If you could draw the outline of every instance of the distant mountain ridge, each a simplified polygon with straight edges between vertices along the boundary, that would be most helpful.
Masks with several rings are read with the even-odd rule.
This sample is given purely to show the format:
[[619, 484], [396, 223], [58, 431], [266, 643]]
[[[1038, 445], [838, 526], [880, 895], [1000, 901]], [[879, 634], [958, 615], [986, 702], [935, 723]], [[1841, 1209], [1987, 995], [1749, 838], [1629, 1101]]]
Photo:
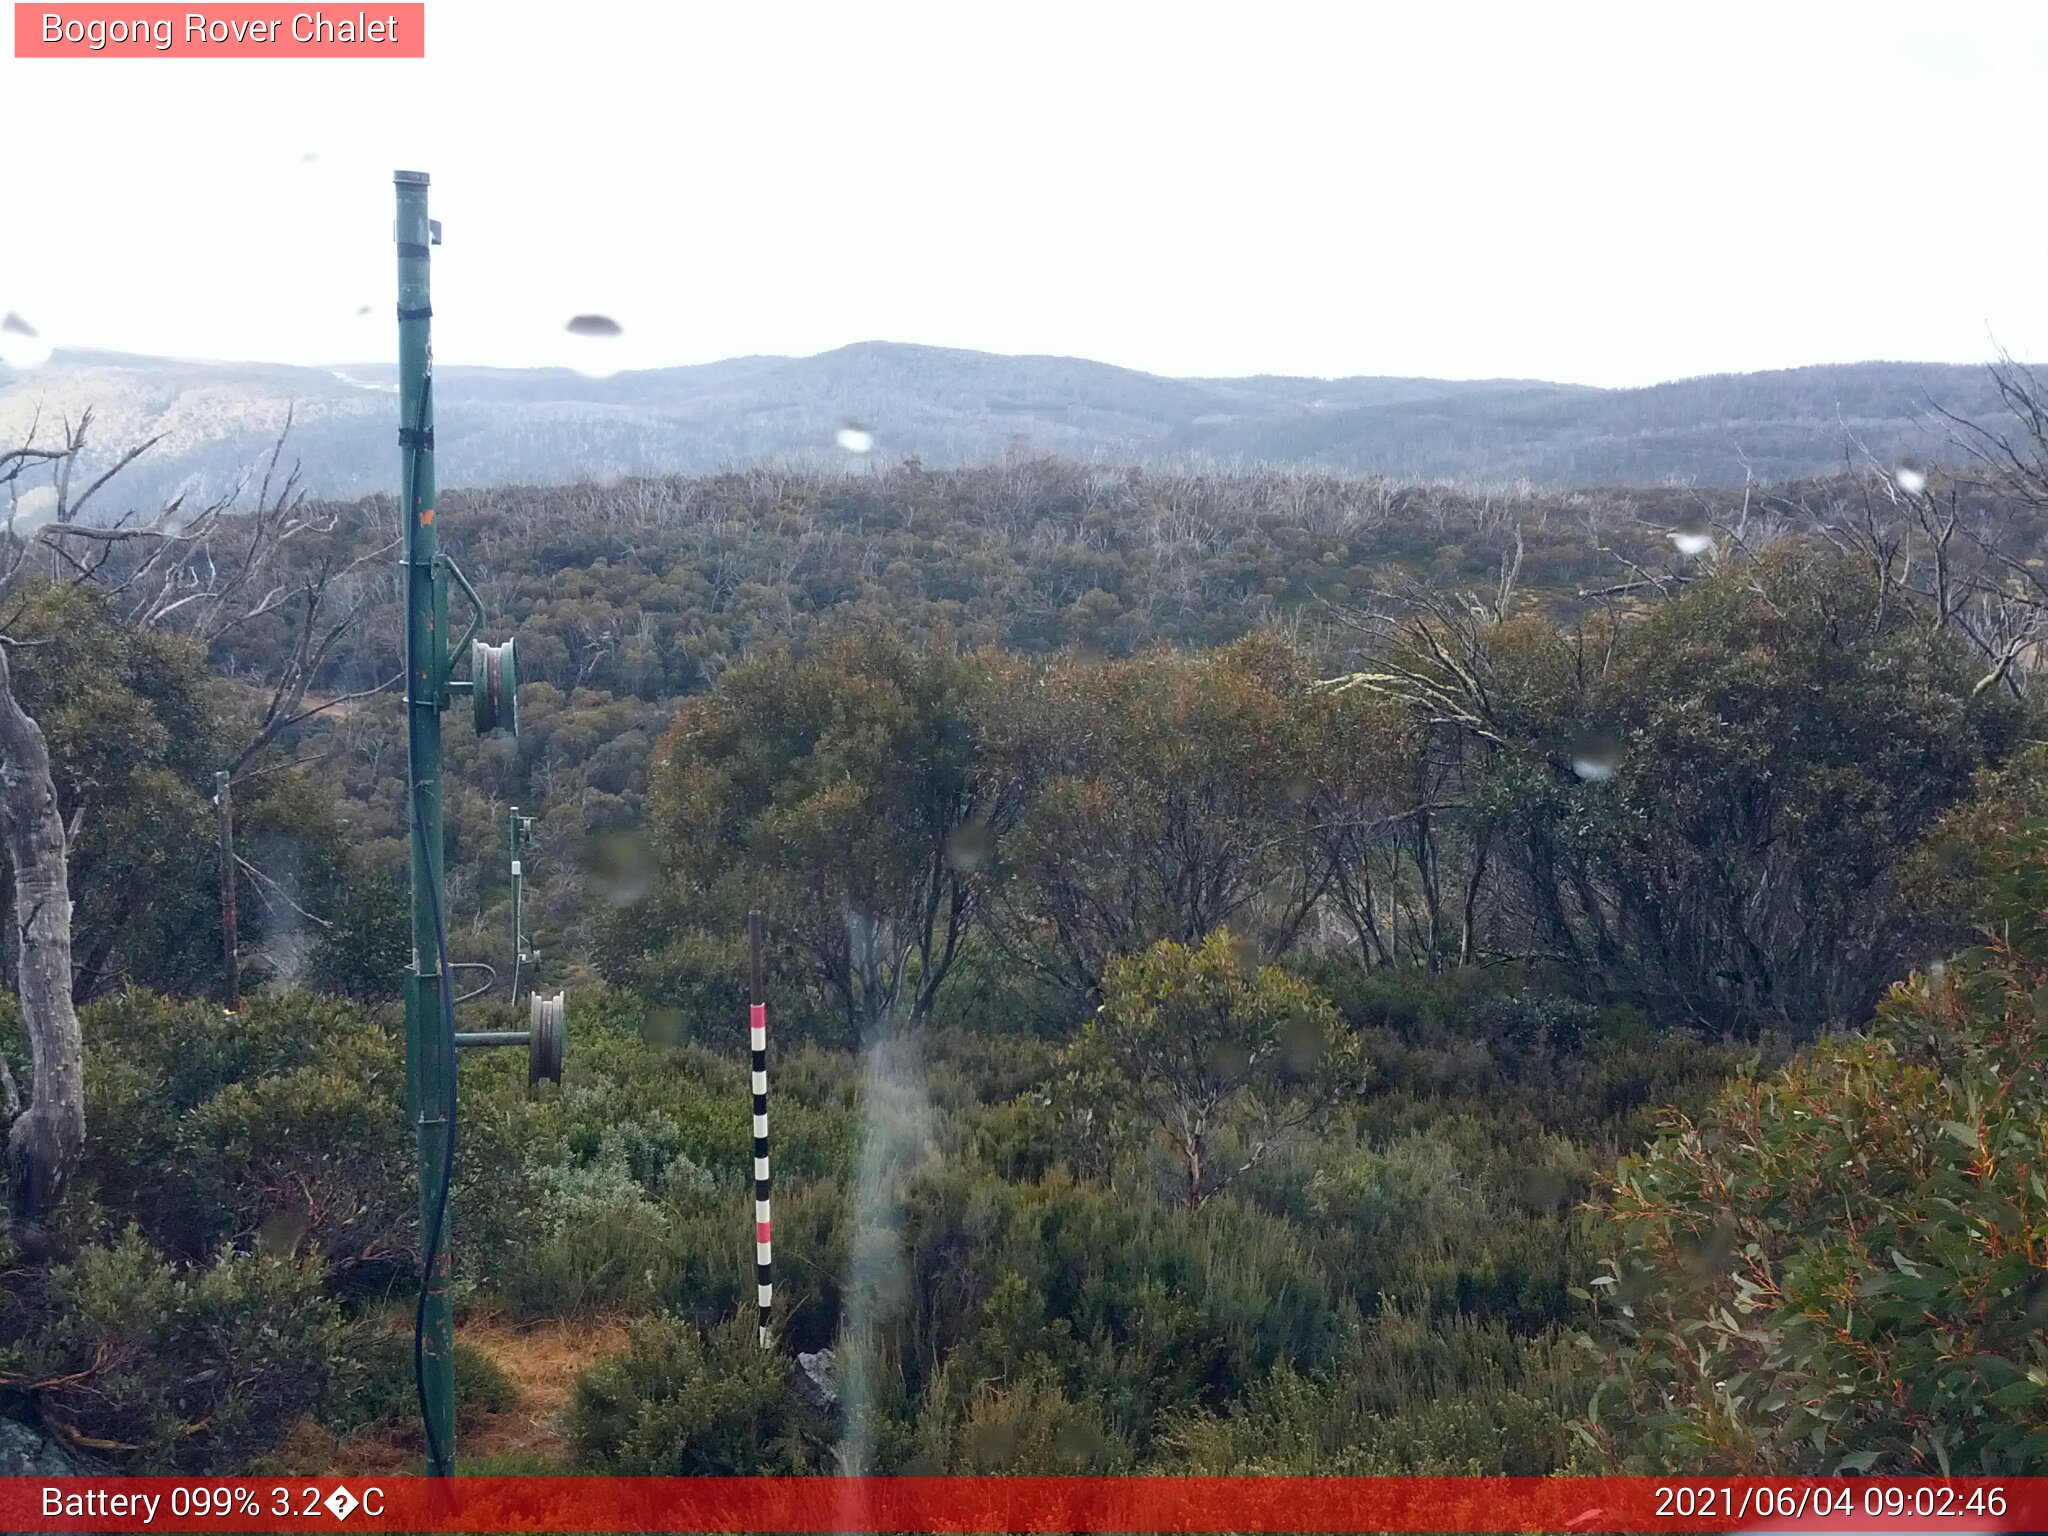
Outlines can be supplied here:
[[[443, 485], [549, 484], [620, 475], [705, 472], [761, 460], [851, 462], [833, 443], [838, 426], [854, 421], [873, 433], [877, 460], [915, 456], [937, 468], [1036, 453], [1150, 465], [1289, 465], [1392, 477], [1569, 486], [1742, 483], [1747, 474], [1773, 482], [1841, 469], [1854, 441], [1881, 459], [1954, 456], [1932, 406], [1991, 422], [2002, 409], [1985, 368], [1882, 361], [1697, 378], [1630, 390], [1518, 380], [1460, 381], [1395, 377], [1172, 379], [1076, 358], [1004, 355], [872, 341], [802, 358], [756, 356], [591, 379], [566, 370], [444, 366], [436, 372], [438, 465]], [[122, 477], [129, 500], [222, 489], [259, 462], [291, 410], [291, 450], [317, 494], [352, 499], [396, 484], [395, 369], [390, 365], [299, 366], [184, 361], [100, 352], [62, 351], [38, 371], [0, 374], [0, 443], [19, 443], [39, 409], [45, 425], [92, 406], [104, 457], [157, 432], [164, 439]]]

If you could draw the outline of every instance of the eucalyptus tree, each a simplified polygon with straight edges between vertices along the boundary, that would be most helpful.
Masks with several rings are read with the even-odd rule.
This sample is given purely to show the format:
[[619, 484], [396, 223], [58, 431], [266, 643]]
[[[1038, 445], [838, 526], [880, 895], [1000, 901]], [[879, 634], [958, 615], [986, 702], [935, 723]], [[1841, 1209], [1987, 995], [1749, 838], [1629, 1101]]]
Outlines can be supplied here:
[[359, 620], [368, 596], [358, 573], [389, 549], [334, 545], [308, 561], [285, 558], [335, 532], [334, 518], [308, 506], [296, 467], [277, 475], [291, 423], [288, 416], [266, 463], [253, 506], [238, 512], [244, 482], [198, 505], [183, 494], [156, 508], [96, 517], [103, 492], [159, 438], [129, 447], [89, 481], [84, 476], [94, 415], [89, 410], [46, 438], [37, 417], [21, 445], [0, 453], [0, 483], [8, 511], [0, 536], [0, 833], [10, 862], [18, 960], [16, 984], [29, 1045], [31, 1079], [26, 1097], [0, 1060], [0, 1107], [7, 1115], [10, 1225], [34, 1247], [63, 1198], [84, 1142], [83, 1048], [77, 1015], [72, 850], [91, 808], [82, 799], [63, 807], [45, 726], [25, 709], [8, 652], [29, 641], [19, 632], [24, 615], [54, 588], [84, 593], [128, 631], [181, 635], [203, 650], [231, 643], [235, 635], [266, 624], [284, 632], [269, 669], [256, 681], [243, 729], [218, 767], [240, 773], [291, 727], [344, 701], [311, 698], [324, 661]]

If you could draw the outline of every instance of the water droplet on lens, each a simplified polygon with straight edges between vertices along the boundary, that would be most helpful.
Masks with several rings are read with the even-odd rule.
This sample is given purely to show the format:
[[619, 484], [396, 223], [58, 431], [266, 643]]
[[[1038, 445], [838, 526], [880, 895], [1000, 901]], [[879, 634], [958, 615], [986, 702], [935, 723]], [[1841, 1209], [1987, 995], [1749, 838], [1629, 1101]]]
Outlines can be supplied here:
[[1679, 514], [1666, 532], [1666, 536], [1676, 547], [1679, 555], [1690, 558], [1704, 554], [1713, 548], [1713, 526], [1705, 510], [1693, 508]]
[[13, 509], [13, 531], [19, 535], [27, 535], [55, 516], [58, 496], [55, 485], [34, 485], [18, 494]]
[[1573, 746], [1570, 756], [1573, 771], [1581, 780], [1589, 782], [1604, 782], [1615, 777], [1622, 754], [1621, 743], [1613, 731], [1595, 730], [1584, 733]]
[[981, 868], [993, 852], [995, 838], [985, 823], [969, 822], [955, 828], [946, 840], [945, 850], [948, 866], [959, 873], [971, 873]]
[[274, 1212], [265, 1218], [258, 1227], [256, 1237], [258, 1252], [275, 1257], [289, 1257], [294, 1253], [310, 1228], [310, 1212], [301, 1207]]
[[569, 344], [571, 351], [566, 360], [571, 369], [585, 378], [606, 379], [617, 373], [621, 366], [616, 354], [607, 344], [623, 334], [623, 327], [607, 314], [586, 313], [573, 316], [563, 329], [577, 340]]
[[631, 834], [610, 834], [593, 838], [586, 849], [585, 865], [598, 892], [612, 904], [622, 906], [632, 905], [644, 899], [651, 891], [655, 873], [653, 851], [645, 837]]
[[1256, 972], [1261, 968], [1262, 956], [1256, 940], [1249, 934], [1231, 930], [1228, 935], [1227, 946], [1232, 964], [1248, 973]]
[[0, 318], [0, 366], [22, 370], [37, 368], [48, 362], [54, 349], [52, 343], [17, 312], [9, 311]]

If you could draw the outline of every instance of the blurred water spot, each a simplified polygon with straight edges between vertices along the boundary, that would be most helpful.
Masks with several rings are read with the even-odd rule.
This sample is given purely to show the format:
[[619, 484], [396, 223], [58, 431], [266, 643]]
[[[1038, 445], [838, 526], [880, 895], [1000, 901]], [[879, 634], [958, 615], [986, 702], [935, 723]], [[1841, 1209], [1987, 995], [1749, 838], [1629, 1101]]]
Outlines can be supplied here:
[[310, 1213], [303, 1208], [293, 1208], [272, 1213], [259, 1225], [256, 1235], [256, 1244], [259, 1251], [269, 1256], [288, 1257], [294, 1254], [310, 1227]]
[[985, 864], [994, 851], [994, 837], [987, 825], [981, 822], [967, 822], [953, 829], [946, 839], [945, 854], [948, 867], [959, 873], [974, 873]]
[[615, 905], [631, 905], [644, 899], [651, 889], [654, 876], [653, 851], [645, 836], [631, 833], [617, 833], [593, 837], [586, 846], [585, 865], [593, 884], [603, 898]]
[[1572, 1191], [1566, 1178], [1555, 1168], [1538, 1165], [1525, 1169], [1522, 1179], [1524, 1201], [1532, 1208], [1545, 1211], [1555, 1210], [1569, 1203], [1572, 1197]]
[[1212, 1043], [1206, 1053], [1207, 1066], [1220, 1078], [1235, 1079], [1243, 1074], [1250, 1064], [1250, 1052], [1241, 1042], [1229, 1040], [1219, 1040]]
[[570, 369], [585, 379], [606, 379], [620, 371], [621, 364], [614, 350], [607, 344], [623, 334], [623, 327], [610, 316], [598, 313], [584, 313], [573, 316], [564, 327], [567, 334], [577, 339], [569, 343], [571, 351], [565, 360]]
[[20, 493], [12, 507], [12, 526], [15, 533], [26, 535], [55, 516], [59, 495], [54, 485], [38, 485]]
[[1283, 1028], [1280, 1041], [1283, 1062], [1287, 1075], [1298, 1078], [1310, 1076], [1321, 1062], [1328, 1043], [1321, 1026], [1314, 1018], [1300, 1017], [1292, 1020]]
[[48, 362], [54, 350], [52, 343], [16, 311], [8, 311], [0, 320], [0, 364], [10, 368], [24, 370], [37, 368]]
[[1675, 1245], [1684, 1264], [1696, 1275], [1702, 1278], [1718, 1278], [1727, 1268], [1736, 1253], [1737, 1224], [1732, 1213], [1722, 1212], [1716, 1218], [1713, 1226], [1703, 1233], [1679, 1233]]
[[1582, 733], [1572, 746], [1570, 756], [1573, 771], [1582, 780], [1589, 782], [1604, 782], [1615, 777], [1622, 754], [1620, 741], [1611, 731], [1595, 729]]
[[1260, 969], [1262, 959], [1258, 943], [1248, 934], [1233, 930], [1228, 933], [1227, 945], [1233, 964], [1249, 973]]
[[933, 1140], [931, 1111], [916, 1041], [898, 1034], [870, 1039], [863, 1047], [860, 1142], [855, 1175], [853, 1236], [844, 1286], [845, 1323], [838, 1354], [845, 1426], [838, 1460], [843, 1474], [856, 1477], [872, 1470], [875, 1432], [874, 1415], [890, 1361], [884, 1356], [890, 1327], [911, 1298], [908, 1256], [901, 1225], [905, 1188], [929, 1155]]
[[2048, 1326], [2048, 1271], [2036, 1275], [2023, 1292], [2025, 1314], [2037, 1325]]
[[685, 1016], [681, 1009], [670, 1006], [656, 1006], [648, 1009], [642, 1034], [652, 1044], [672, 1047], [684, 1044], [688, 1035]]
[[1692, 510], [1681, 515], [1666, 534], [1680, 555], [1690, 558], [1704, 554], [1713, 548], [1712, 527], [1704, 511]]
[[1106, 1446], [1101, 1432], [1093, 1425], [1085, 1422], [1073, 1422], [1061, 1426], [1054, 1432], [1054, 1450], [1065, 1463], [1092, 1464]]
[[301, 872], [301, 850], [296, 840], [283, 836], [262, 837], [255, 850], [257, 863], [270, 875], [275, 884], [275, 899], [264, 901], [266, 936], [262, 949], [280, 983], [295, 989], [317, 945], [317, 936], [309, 931], [301, 915], [304, 909]]
[[840, 448], [850, 453], [865, 454], [873, 449], [874, 441], [873, 434], [866, 428], [856, 423], [849, 422], [842, 425], [835, 434], [835, 441]]

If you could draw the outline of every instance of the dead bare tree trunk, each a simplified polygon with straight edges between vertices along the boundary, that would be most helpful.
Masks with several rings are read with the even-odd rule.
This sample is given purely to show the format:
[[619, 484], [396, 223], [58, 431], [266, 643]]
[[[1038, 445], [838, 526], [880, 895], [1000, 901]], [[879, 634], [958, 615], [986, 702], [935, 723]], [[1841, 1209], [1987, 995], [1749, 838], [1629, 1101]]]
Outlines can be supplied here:
[[80, 1027], [72, 999], [71, 913], [65, 828], [58, 809], [47, 746], [42, 730], [16, 702], [4, 649], [0, 647], [0, 828], [12, 866], [19, 955], [19, 992], [31, 1050], [32, 1088], [28, 1106], [14, 1118], [8, 1140], [10, 1220], [17, 1235], [37, 1235], [58, 1205], [82, 1154], [84, 1139], [83, 1051]]
[[240, 1010], [237, 903], [237, 875], [233, 834], [232, 784], [230, 772], [223, 770], [215, 775], [220, 859], [220, 896], [227, 1009], [231, 1012]]

